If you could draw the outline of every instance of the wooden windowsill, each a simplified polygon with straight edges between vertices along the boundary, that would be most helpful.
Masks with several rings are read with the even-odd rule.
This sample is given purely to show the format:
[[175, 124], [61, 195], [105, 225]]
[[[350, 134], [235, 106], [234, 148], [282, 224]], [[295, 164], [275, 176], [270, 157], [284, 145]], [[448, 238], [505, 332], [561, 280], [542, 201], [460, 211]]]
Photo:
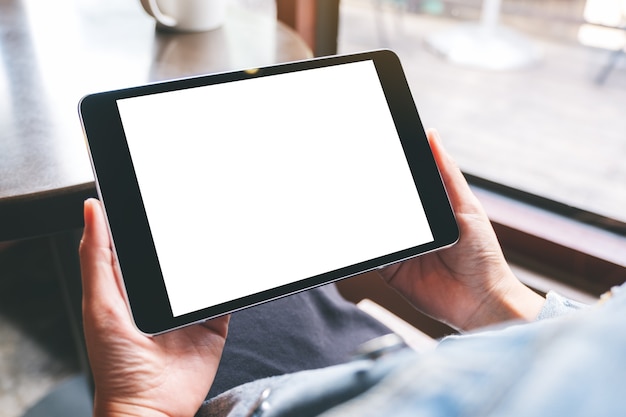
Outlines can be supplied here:
[[613, 286], [626, 282], [626, 237], [549, 211], [476, 186], [471, 187], [487, 211], [505, 253], [511, 263], [549, 278], [582, 292], [598, 296]]

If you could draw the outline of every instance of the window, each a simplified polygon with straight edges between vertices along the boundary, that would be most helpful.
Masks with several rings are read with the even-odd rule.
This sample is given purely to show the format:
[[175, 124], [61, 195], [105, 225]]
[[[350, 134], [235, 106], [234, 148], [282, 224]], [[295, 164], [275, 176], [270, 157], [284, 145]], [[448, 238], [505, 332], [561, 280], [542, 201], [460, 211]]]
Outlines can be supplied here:
[[[528, 67], [500, 70], [484, 70], [456, 64], [432, 51], [436, 37], [450, 36], [470, 23], [480, 22], [481, 2], [457, 2], [393, 0], [343, 0], [341, 4], [339, 53], [383, 47], [392, 48], [401, 58], [425, 127], [437, 127], [446, 145], [465, 172], [626, 223], [626, 116], [626, 70], [618, 65], [600, 86], [594, 79], [609, 61], [611, 51], [580, 45], [577, 34], [583, 17], [584, 2], [576, 1], [556, 2], [504, 2], [500, 14], [502, 26], [513, 30], [534, 49], [518, 60], [528, 59]], [[492, 46], [486, 39], [485, 48], [491, 47], [498, 59], [486, 53], [481, 57], [486, 67], [508, 53], [505, 33], [497, 32]]]
[[[589, 20], [589, 3], [596, 0], [572, 0], [557, 2], [505, 0], [498, 9], [498, 1], [414, 0], [341, 0], [338, 52], [345, 53], [377, 48], [392, 48], [401, 58], [424, 126], [438, 129], [447, 148], [458, 162], [486, 206], [506, 250], [511, 258], [593, 293], [626, 280], [626, 103], [626, 55], [600, 46], [581, 38], [581, 29]], [[461, 31], [477, 30], [472, 36], [483, 39], [477, 46], [466, 42], [454, 53], [445, 49]], [[612, 48], [619, 47], [619, 36], [612, 32]], [[496, 32], [479, 32], [495, 22]]]

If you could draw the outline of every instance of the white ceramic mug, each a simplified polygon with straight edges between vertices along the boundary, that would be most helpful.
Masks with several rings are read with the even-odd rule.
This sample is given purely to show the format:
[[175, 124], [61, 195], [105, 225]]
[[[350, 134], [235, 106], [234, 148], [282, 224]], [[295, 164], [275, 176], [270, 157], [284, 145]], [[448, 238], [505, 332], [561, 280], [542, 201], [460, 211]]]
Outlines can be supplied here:
[[176, 31], [196, 32], [212, 30], [221, 26], [225, 18], [226, 0], [140, 0], [143, 7], [146, 12], [155, 18], [159, 27]]

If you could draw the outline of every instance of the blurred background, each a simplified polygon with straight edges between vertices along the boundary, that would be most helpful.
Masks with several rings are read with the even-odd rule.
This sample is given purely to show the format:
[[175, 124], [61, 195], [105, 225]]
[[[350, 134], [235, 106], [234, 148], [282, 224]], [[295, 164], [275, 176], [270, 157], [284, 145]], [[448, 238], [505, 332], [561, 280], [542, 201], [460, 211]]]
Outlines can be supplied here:
[[[622, 230], [626, 219], [626, 62], [626, 0], [340, 0], [337, 52], [347, 53], [380, 48], [390, 48], [400, 56], [424, 126], [438, 128], [446, 146], [466, 173], [511, 190], [531, 194], [556, 204], [581, 209]], [[0, 251], [0, 417], [17, 417], [56, 385], [79, 372], [72, 336], [65, 325], [67, 319], [56, 278], [50, 273], [55, 267], [49, 241], [33, 240], [17, 244], [3, 243]], [[274, 0], [231, 0], [254, 12], [273, 16], [276, 12]]]
[[370, 48], [391, 48], [400, 55], [424, 126], [437, 128], [449, 150], [465, 172], [572, 206], [626, 222], [626, 116], [626, 59], [624, 51], [626, 36], [626, 2], [619, 0], [518, 0], [491, 1], [391, 0], [341, 0], [339, 52], [350, 52]]

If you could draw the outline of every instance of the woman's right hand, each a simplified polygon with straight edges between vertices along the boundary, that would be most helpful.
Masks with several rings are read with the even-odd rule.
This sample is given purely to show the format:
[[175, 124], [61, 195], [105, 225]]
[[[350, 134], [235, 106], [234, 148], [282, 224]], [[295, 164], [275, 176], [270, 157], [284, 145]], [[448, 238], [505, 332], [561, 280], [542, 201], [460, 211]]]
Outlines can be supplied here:
[[436, 130], [428, 130], [427, 135], [460, 229], [460, 239], [454, 246], [386, 267], [379, 272], [384, 280], [398, 291], [422, 312], [459, 330], [468, 330], [510, 320], [535, 320], [543, 305], [545, 299], [518, 281], [505, 259], [494, 231], [482, 206], [471, 190], [459, 168], [442, 146]]

